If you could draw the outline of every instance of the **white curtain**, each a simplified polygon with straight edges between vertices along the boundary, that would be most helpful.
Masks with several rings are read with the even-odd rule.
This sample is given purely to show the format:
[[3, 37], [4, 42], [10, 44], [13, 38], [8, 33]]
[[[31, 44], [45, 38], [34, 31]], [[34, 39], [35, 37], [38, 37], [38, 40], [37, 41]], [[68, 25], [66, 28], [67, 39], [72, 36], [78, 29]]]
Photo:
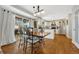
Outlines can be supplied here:
[[2, 43], [2, 29], [3, 17], [3, 10], [4, 9], [0, 8], [0, 46]]
[[2, 43], [3, 45], [7, 43], [6, 32], [6, 28], [8, 17], [7, 11], [4, 11], [3, 13], [3, 17], [4, 16], [2, 20], [3, 20], [2, 27]]
[[15, 18], [13, 13], [12, 15], [12, 13], [7, 11], [6, 9], [6, 11], [0, 10], [0, 16], [1, 14], [0, 19], [0, 33], [3, 35], [0, 37], [1, 45], [4, 45], [12, 43], [16, 41], [15, 38], [14, 33], [15, 27], [14, 29], [15, 25]]
[[[7, 24], [8, 28], [7, 26], [7, 31], [6, 36], [7, 35], [7, 39], [9, 39], [9, 41], [7, 42], [12, 43], [16, 41], [15, 38], [14, 29], [15, 31], [15, 18], [14, 14], [13, 14], [9, 12], [9, 15]], [[8, 33], [8, 36], [7, 34], [7, 33]]]

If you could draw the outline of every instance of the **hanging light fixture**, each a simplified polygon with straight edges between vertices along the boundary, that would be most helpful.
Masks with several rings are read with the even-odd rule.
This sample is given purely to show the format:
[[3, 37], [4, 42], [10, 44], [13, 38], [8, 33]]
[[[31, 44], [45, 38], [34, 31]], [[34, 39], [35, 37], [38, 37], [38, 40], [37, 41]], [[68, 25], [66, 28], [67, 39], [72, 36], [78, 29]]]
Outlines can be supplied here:
[[42, 14], [40, 13], [44, 13], [44, 9], [40, 9], [40, 8], [39, 4], [38, 6], [33, 6], [33, 15], [36, 16]]

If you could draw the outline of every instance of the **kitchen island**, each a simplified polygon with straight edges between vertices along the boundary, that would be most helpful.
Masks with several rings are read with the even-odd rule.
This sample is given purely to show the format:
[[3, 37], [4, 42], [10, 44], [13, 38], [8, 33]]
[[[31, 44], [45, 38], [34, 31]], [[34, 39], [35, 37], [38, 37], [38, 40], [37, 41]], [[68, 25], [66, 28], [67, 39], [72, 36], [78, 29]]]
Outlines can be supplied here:
[[54, 33], [54, 29], [44, 29], [44, 32], [49, 32], [50, 34], [44, 38], [48, 39], [54, 39], [54, 35], [55, 37]]

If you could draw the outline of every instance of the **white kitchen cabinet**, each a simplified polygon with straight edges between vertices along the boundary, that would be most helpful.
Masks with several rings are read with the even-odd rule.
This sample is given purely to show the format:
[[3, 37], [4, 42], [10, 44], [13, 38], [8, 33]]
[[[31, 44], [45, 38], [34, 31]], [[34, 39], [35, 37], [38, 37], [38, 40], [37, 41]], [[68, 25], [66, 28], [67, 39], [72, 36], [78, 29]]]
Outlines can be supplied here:
[[51, 33], [44, 38], [50, 39], [54, 39], [54, 29], [45, 29], [44, 32], [48, 32]]

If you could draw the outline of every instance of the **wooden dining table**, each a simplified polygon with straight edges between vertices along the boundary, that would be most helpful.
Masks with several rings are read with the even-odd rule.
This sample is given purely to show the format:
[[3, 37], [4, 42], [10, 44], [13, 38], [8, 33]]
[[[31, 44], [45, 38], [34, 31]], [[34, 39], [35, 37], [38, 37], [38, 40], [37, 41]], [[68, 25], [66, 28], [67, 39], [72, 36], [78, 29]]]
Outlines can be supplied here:
[[35, 32], [33, 31], [31, 32], [32, 36], [32, 46], [31, 53], [33, 53], [33, 42], [34, 44], [33, 40], [34, 41], [33, 37], [38, 37], [40, 42], [41, 41], [45, 38], [44, 37], [50, 34], [49, 32]]
[[38, 37], [42, 38], [50, 34], [49, 32], [33, 32], [32, 35]]
[[[33, 29], [32, 27], [30, 31], [29, 29], [25, 32], [29, 34], [24, 34], [32, 37], [31, 38], [31, 53], [33, 53], [33, 47], [34, 49], [33, 45], [36, 41], [39, 42], [37, 41], [41, 41], [41, 43], [44, 38], [45, 37], [51, 33], [47, 32], [43, 32], [33, 31]], [[40, 39], [35, 41], [34, 37], [38, 37], [36, 38]]]

